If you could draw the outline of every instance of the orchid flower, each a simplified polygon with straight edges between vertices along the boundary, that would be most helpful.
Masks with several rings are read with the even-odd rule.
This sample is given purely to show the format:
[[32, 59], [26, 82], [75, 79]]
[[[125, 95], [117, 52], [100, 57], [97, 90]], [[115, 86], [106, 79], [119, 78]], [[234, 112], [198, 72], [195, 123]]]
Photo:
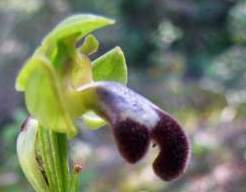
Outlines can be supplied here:
[[[16, 89], [24, 92], [26, 105], [31, 116], [24, 123], [17, 140], [17, 153], [22, 168], [27, 178], [36, 191], [78, 191], [77, 183], [79, 172], [76, 165], [72, 165], [72, 170], [68, 163], [67, 146], [68, 140], [74, 138], [78, 132], [75, 121], [81, 118], [89, 128], [94, 129], [106, 124], [110, 125], [117, 146], [122, 157], [129, 163], [135, 163], [142, 159], [147, 152], [151, 141], [158, 145], [160, 150], [153, 164], [153, 171], [162, 179], [168, 181], [177, 177], [185, 171], [189, 157], [189, 143], [186, 135], [178, 122], [166, 112], [162, 110], [147, 99], [133, 91], [126, 86], [127, 78], [127, 68], [123, 52], [118, 46], [93, 61], [88, 57], [98, 50], [99, 43], [95, 36], [89, 33], [100, 28], [114, 23], [113, 20], [95, 15], [81, 14], [69, 17], [59, 24], [44, 39], [40, 45], [22, 68], [17, 78]], [[84, 37], [83, 45], [78, 45], [78, 41]]]

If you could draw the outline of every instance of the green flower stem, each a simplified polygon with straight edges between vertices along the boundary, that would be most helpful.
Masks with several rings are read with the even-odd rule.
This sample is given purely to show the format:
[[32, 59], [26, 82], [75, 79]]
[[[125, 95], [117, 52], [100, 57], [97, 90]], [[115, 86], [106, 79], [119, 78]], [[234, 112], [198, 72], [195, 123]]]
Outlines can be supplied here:
[[62, 172], [60, 163], [59, 158], [59, 153], [57, 145], [57, 139], [55, 133], [54, 134], [52, 130], [51, 132], [49, 129], [48, 134], [50, 141], [50, 145], [51, 153], [50, 153], [52, 160], [52, 166], [54, 174], [54, 176], [56, 179], [57, 188], [59, 192], [63, 192], [62, 176]]
[[41, 155], [43, 159], [45, 174], [46, 172], [49, 183], [50, 191], [51, 192], [57, 191], [60, 192], [64, 192], [69, 191], [68, 188], [68, 181], [69, 169], [68, 165], [67, 148], [67, 139], [65, 134], [58, 133], [44, 128], [40, 126], [39, 129], [40, 141], [40, 145]]
[[72, 173], [70, 188], [70, 192], [78, 192], [79, 184], [79, 174], [78, 173], [74, 173], [73, 175]]
[[78, 163], [76, 163], [73, 168], [72, 174], [70, 180], [70, 192], [78, 192], [79, 186], [80, 170], [81, 172], [82, 166], [82, 165]]
[[54, 135], [57, 139], [57, 145], [58, 157], [60, 162], [61, 170], [62, 177], [61, 178], [63, 186], [63, 188], [65, 191], [69, 191], [68, 186], [69, 169], [68, 162], [68, 157], [67, 148], [68, 150], [67, 142], [67, 138], [66, 134], [59, 133], [55, 133]]

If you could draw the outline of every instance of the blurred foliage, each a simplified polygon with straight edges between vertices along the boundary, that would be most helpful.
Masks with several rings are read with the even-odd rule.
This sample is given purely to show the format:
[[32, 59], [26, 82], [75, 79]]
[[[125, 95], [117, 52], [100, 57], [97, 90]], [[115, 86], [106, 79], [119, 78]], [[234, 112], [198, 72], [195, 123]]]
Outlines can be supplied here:
[[[15, 76], [26, 58], [31, 55], [33, 50], [56, 23], [68, 15], [77, 12], [92, 12], [117, 19], [117, 25], [96, 34], [101, 44], [98, 55], [111, 49], [115, 44], [119, 44], [124, 50], [129, 68], [129, 85], [165, 109], [176, 115], [187, 131], [191, 139], [192, 149], [192, 156], [188, 171], [184, 176], [171, 183], [163, 183], [152, 174], [151, 168], [147, 166], [147, 161], [152, 161], [155, 156], [155, 149], [151, 149], [151, 153], [136, 167], [126, 164], [119, 156], [112, 141], [111, 132], [108, 128], [91, 131], [86, 130], [81, 122], [81, 134], [76, 143], [70, 146], [76, 148], [78, 158], [83, 158], [85, 165], [84, 172], [81, 177], [81, 191], [88, 191], [105, 192], [109, 191], [130, 192], [143, 191], [154, 192], [158, 191], [189, 192], [246, 192], [246, 158], [245, 154], [246, 144], [246, 49], [246, 0], [240, 0], [158, 0], [154, 1], [146, 0], [58, 0], [54, 1], [44, 0], [26, 0], [25, 2], [18, 0], [1, 0], [0, 5], [0, 100], [0, 144], [0, 191], [31, 191], [23, 176], [16, 160], [15, 149], [15, 139], [21, 122], [26, 114], [17, 110], [22, 107], [23, 99], [15, 92], [14, 87]], [[96, 58], [97, 54], [90, 57]]]
[[238, 3], [230, 10], [228, 22], [228, 28], [231, 34], [234, 41], [239, 44], [242, 43], [244, 43], [246, 39], [245, 31], [246, 25], [246, 2], [244, 1], [242, 1]]

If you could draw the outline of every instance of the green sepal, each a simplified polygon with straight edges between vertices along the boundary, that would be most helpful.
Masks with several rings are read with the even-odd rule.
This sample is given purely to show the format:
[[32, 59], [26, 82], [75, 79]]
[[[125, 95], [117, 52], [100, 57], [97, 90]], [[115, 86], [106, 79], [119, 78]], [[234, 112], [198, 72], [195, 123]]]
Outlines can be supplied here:
[[81, 38], [87, 34], [95, 30], [114, 23], [114, 20], [107, 18], [95, 15], [89, 14], [77, 14], [79, 15], [74, 15], [69, 17], [61, 22], [61, 23], [57, 25], [51, 33], [49, 33], [43, 41], [43, 45], [45, 46], [49, 46], [49, 44], [52, 44], [70, 36], [75, 36], [75, 40], [77, 40]]
[[35, 64], [35, 60], [32, 58], [28, 60], [23, 67], [19, 73], [16, 79], [15, 87], [17, 91], [25, 91], [26, 87], [26, 84], [29, 78], [32, 73], [32, 71], [34, 71], [35, 70], [37, 66]]
[[[55, 74], [54, 68], [53, 68], [48, 59], [43, 56], [39, 55], [32, 58], [26, 65], [27, 71], [22, 71], [22, 74], [29, 73], [29, 76], [23, 74], [23, 78], [26, 77], [25, 82], [25, 99], [28, 110], [34, 117], [38, 119], [43, 126], [51, 129], [58, 132], [66, 133], [70, 136], [76, 135], [77, 131], [74, 125], [67, 108], [64, 96], [66, 94], [62, 90], [61, 84], [57, 83], [59, 82], [58, 78]], [[20, 78], [20, 81], [24, 81]]]

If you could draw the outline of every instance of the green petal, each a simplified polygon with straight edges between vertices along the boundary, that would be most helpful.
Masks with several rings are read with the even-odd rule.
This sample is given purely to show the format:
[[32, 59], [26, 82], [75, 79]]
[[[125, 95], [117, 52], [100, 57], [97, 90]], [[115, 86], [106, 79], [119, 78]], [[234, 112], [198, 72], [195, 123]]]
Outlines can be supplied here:
[[[127, 82], [127, 68], [123, 52], [122, 51], [119, 47], [116, 47], [100, 57], [94, 61], [93, 62], [93, 69], [92, 67], [93, 73], [93, 79], [96, 81], [117, 81], [121, 83], [126, 84]], [[89, 112], [82, 116], [82, 118], [86, 126], [92, 129], [96, 129], [101, 127], [105, 125], [106, 123], [103, 119], [98, 116], [93, 112]]]
[[49, 44], [50, 43], [55, 43], [60, 40], [76, 34], [76, 38], [78, 39], [95, 30], [114, 23], [114, 20], [103, 17], [90, 14], [77, 14], [79, 15], [75, 15], [71, 16], [63, 21], [55, 27], [55, 28], [52, 32], [47, 35], [43, 42], [45, 46]]
[[32, 69], [30, 76], [26, 81], [25, 86], [26, 84], [25, 91], [25, 99], [27, 107], [29, 111], [35, 118], [39, 119], [41, 125], [45, 127], [53, 130], [59, 132], [68, 133], [69, 136], [73, 136], [76, 134], [76, 130], [74, 126], [71, 118], [67, 111], [65, 104], [65, 99], [61, 96], [65, 94], [65, 93], [62, 94], [61, 88], [58, 83], [57, 76], [56, 78], [54, 70], [49, 62], [45, 57], [40, 56], [36, 56], [32, 58], [28, 67]]
[[91, 35], [86, 36], [86, 37], [81, 47], [79, 48], [80, 52], [81, 52], [87, 55], [90, 55], [94, 53], [98, 50], [99, 46], [99, 43], [95, 36], [90, 34]]
[[120, 47], [116, 47], [98, 58], [92, 62], [93, 66], [92, 71], [93, 69], [93, 79], [96, 81], [116, 81], [125, 84], [127, 83], [127, 68], [125, 58], [123, 53]]

